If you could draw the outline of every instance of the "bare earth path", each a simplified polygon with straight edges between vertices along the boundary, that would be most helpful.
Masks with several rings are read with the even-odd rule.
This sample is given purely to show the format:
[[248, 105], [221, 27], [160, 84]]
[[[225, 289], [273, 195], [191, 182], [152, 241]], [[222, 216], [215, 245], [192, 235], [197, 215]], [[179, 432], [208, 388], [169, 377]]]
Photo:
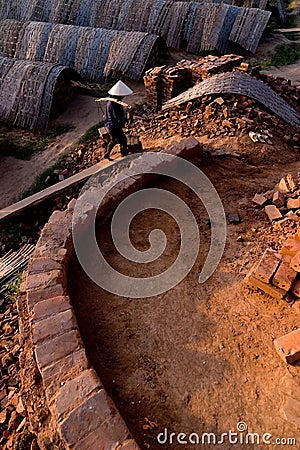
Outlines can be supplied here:
[[[293, 85], [300, 85], [300, 58], [295, 64], [291, 64], [286, 66], [278, 67], [271, 67], [262, 72], [272, 76], [276, 77], [282, 77], [291, 80]], [[271, 37], [273, 42], [261, 43], [255, 56], [259, 56], [260, 53], [262, 57], [257, 59], [263, 60], [265, 56], [268, 60], [267, 54], [268, 50], [276, 45], [283, 43], [289, 43], [288, 39], [283, 36], [279, 34]], [[300, 27], [300, 0], [294, 0], [290, 5], [290, 9], [294, 18], [296, 22], [296, 27]]]
[[36, 177], [36, 176], [55, 163], [61, 155], [69, 150], [90, 127], [99, 121], [99, 118], [95, 98], [81, 95], [77, 95], [70, 104], [66, 112], [59, 117], [54, 123], [69, 124], [74, 128], [64, 134], [57, 142], [52, 144], [46, 149], [33, 155], [29, 161], [21, 160], [11, 157], [1, 157], [0, 164], [0, 209], [17, 201], [22, 193], [31, 187]]
[[[30, 161], [21, 160], [11, 157], [0, 157], [0, 208], [8, 206], [17, 201], [22, 193], [31, 187], [36, 177], [46, 169], [54, 164], [59, 158], [63, 154], [69, 151], [78, 141], [83, 134], [91, 127], [103, 119], [103, 115], [98, 109], [95, 97], [76, 95], [68, 107], [67, 111], [61, 115], [58, 119], [52, 122], [52, 124], [68, 124], [72, 126], [71, 130], [60, 137], [58, 141], [50, 146], [46, 149], [33, 155]], [[131, 105], [145, 101], [145, 91], [142, 83], [130, 82], [129, 85], [135, 93], [126, 100]]]

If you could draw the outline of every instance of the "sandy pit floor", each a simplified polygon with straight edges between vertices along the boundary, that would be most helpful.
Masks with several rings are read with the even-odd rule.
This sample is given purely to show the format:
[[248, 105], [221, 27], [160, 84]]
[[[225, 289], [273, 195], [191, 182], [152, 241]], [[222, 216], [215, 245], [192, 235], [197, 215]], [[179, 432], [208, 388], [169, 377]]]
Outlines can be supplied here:
[[[156, 187], [172, 191], [186, 202], [192, 210], [199, 226], [201, 241], [200, 251], [194, 267], [184, 280], [168, 292], [151, 298], [139, 299], [122, 298], [107, 292], [94, 284], [83, 271], [76, 259], [72, 261], [69, 273], [69, 289], [88, 357], [142, 449], [189, 449], [196, 448], [224, 450], [249, 448], [243, 444], [232, 445], [226, 439], [223, 444], [208, 444], [207, 440], [203, 446], [170, 442], [170, 433], [196, 433], [201, 437], [203, 433], [215, 433], [219, 441], [222, 433], [236, 432], [238, 422], [245, 422], [250, 433], [270, 433], [275, 438], [296, 438], [300, 442], [299, 428], [284, 419], [281, 409], [287, 397], [281, 388], [282, 380], [291, 377], [300, 381], [300, 365], [288, 366], [277, 356], [272, 340], [299, 326], [299, 304], [292, 305], [243, 289], [242, 280], [267, 246], [278, 247], [281, 237], [280, 230], [273, 229], [263, 213], [252, 208], [251, 199], [256, 191], [263, 192], [273, 188], [280, 178], [292, 170], [300, 169], [300, 161], [290, 154], [279, 162], [263, 163], [254, 165], [230, 156], [204, 156], [199, 166], [215, 186], [223, 202], [226, 214], [237, 211], [243, 221], [237, 225], [228, 224], [226, 248], [221, 262], [212, 277], [200, 286], [198, 277], [209, 247], [210, 233], [205, 210], [198, 198], [187, 188], [173, 180], [163, 179]], [[151, 210], [139, 214], [132, 223], [131, 232], [132, 244], [139, 249], [147, 249], [149, 232], [155, 228], [163, 229], [169, 239], [165, 252], [156, 262], [146, 265], [131, 264], [116, 251], [111, 239], [109, 222], [97, 227], [99, 245], [106, 259], [120, 272], [142, 277], [156, 274], [169, 267], [179, 253], [180, 237], [175, 221], [163, 212]], [[159, 444], [156, 436], [166, 429], [168, 433], [167, 443]], [[259, 450], [266, 446], [254, 444], [248, 447]], [[285, 445], [278, 448], [298, 448]]]

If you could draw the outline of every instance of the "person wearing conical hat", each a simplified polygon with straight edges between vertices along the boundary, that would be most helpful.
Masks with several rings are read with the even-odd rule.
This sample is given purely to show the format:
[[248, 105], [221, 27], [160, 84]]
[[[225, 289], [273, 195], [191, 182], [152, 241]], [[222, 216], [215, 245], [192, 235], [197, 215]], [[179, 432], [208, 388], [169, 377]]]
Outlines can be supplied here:
[[[127, 139], [124, 133], [123, 128], [125, 124], [126, 120], [124, 109], [122, 105], [112, 100], [108, 101], [106, 106], [105, 121], [105, 125], [110, 135], [110, 140], [107, 146], [104, 156], [105, 158], [110, 159], [110, 154], [113, 148], [116, 144], [120, 144], [120, 149], [122, 157], [128, 155], [127, 148]], [[119, 80], [108, 92], [108, 93], [112, 99], [121, 100], [126, 96], [131, 95], [133, 92], [126, 84]]]

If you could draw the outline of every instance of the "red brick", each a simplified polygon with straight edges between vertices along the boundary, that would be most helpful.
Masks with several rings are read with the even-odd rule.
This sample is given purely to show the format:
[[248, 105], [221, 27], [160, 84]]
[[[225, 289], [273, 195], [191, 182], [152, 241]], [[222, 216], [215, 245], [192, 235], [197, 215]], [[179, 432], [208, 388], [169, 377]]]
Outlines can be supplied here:
[[67, 258], [67, 249], [63, 248], [53, 248], [49, 242], [47, 242], [43, 244], [39, 244], [36, 248], [34, 252], [34, 257], [37, 258], [50, 258], [54, 260], [63, 264], [64, 262]]
[[77, 324], [73, 310], [74, 309], [69, 309], [48, 318], [39, 321], [33, 324], [32, 329], [32, 334], [34, 345], [40, 341], [45, 341], [45, 340], [63, 333], [73, 329], [77, 329]]
[[77, 407], [86, 400], [87, 397], [91, 396], [92, 393], [101, 389], [101, 384], [99, 378], [96, 373], [93, 369], [83, 371], [78, 377], [66, 382], [63, 387], [61, 387], [55, 398], [53, 405], [51, 409], [57, 418], [61, 419], [62, 416], [66, 417], [66, 414]]
[[270, 221], [272, 222], [279, 219], [283, 217], [279, 210], [278, 209], [275, 205], [269, 205], [265, 207], [265, 211]]
[[20, 294], [26, 294], [27, 292], [27, 282], [28, 272], [26, 271], [27, 272], [23, 272], [22, 277], [22, 279], [19, 290]]
[[300, 250], [300, 241], [298, 241], [292, 238], [288, 238], [283, 244], [283, 246], [279, 252], [280, 253], [283, 255], [295, 256]]
[[279, 386], [279, 391], [287, 396], [297, 398], [295, 399], [300, 399], [300, 379], [299, 375], [293, 376], [292, 374], [288, 373], [282, 378], [282, 379]]
[[65, 228], [63, 224], [55, 223], [47, 223], [42, 230], [37, 245], [42, 245], [48, 243], [54, 248], [66, 248], [69, 243], [71, 236], [71, 231], [69, 228]]
[[272, 200], [274, 205], [278, 207], [280, 207], [284, 206], [285, 199], [284, 194], [279, 191], [276, 191], [273, 196], [273, 200]]
[[27, 283], [28, 281], [28, 288], [27, 288], [29, 292], [36, 290], [45, 289], [49, 287], [55, 286], [57, 284], [61, 284], [65, 281], [64, 278], [64, 274], [62, 270], [54, 270], [52, 271], [43, 273], [33, 274], [28, 273]]
[[60, 263], [56, 261], [49, 258], [43, 257], [45, 258], [35, 258], [31, 260], [29, 264], [27, 269], [30, 274], [38, 274], [42, 272], [47, 272], [55, 270], [61, 270], [62, 267]]
[[30, 292], [28, 292], [28, 305], [32, 307], [33, 306], [37, 303], [41, 301], [55, 297], [61, 296], [65, 296], [66, 292], [66, 288], [64, 287], [60, 284], [56, 284], [56, 285], [48, 287], [48, 288], [37, 290]]
[[62, 359], [49, 366], [41, 369], [42, 377], [48, 403], [49, 405], [57, 393], [58, 390], [61, 386], [61, 382], [64, 382], [72, 377], [76, 376], [83, 371], [89, 368], [89, 364], [84, 349], [80, 347], [80, 349], [66, 356]]
[[203, 148], [197, 139], [192, 137], [180, 140], [179, 142], [174, 141], [166, 148], [164, 152], [170, 154], [184, 158], [185, 158], [191, 161], [198, 159], [203, 152]]
[[300, 250], [291, 260], [291, 261], [290, 265], [292, 269], [293, 269], [297, 272], [300, 272]]
[[300, 327], [298, 329], [275, 340], [274, 339], [274, 344], [277, 351], [281, 358], [285, 361], [290, 364], [300, 359]]
[[33, 315], [32, 319], [33, 323], [59, 313], [67, 310], [71, 308], [70, 300], [68, 296], [61, 296], [57, 297], [51, 298], [41, 301], [35, 304], [33, 308]]
[[299, 209], [300, 207], [300, 198], [294, 199], [290, 198], [289, 200], [288, 198], [287, 204], [287, 208], [290, 209]]
[[267, 203], [268, 199], [262, 194], [258, 194], [256, 193], [252, 200], [252, 202], [256, 204], [256, 205], [261, 207], [265, 205]]
[[71, 229], [72, 225], [72, 211], [66, 210], [63, 211], [55, 210], [50, 217], [48, 223], [46, 224], [57, 224], [61, 226], [63, 226], [68, 229]]
[[282, 262], [279, 266], [276, 272], [273, 277], [272, 283], [280, 288], [286, 291], [289, 291], [297, 275], [297, 272], [292, 269], [287, 263]]
[[78, 331], [74, 330], [70, 331], [52, 339], [46, 342], [37, 345], [35, 351], [37, 362], [40, 369], [47, 366], [52, 364], [57, 361], [74, 352], [81, 347], [81, 343]]
[[287, 193], [290, 192], [288, 185], [285, 179], [283, 178], [282, 178], [279, 183], [277, 187], [279, 191], [283, 193]]
[[293, 283], [292, 288], [291, 290], [294, 295], [298, 298], [300, 298], [300, 278], [299, 278]]
[[112, 204], [115, 205], [119, 203], [126, 197], [136, 191], [136, 180], [133, 178], [129, 176], [116, 185], [109, 191], [109, 195], [111, 198]]
[[123, 421], [117, 412], [113, 403], [104, 390], [101, 390], [83, 403], [69, 414], [69, 416], [60, 423], [62, 437], [69, 446], [73, 446], [77, 450], [86, 450], [92, 446], [91, 442], [97, 442], [98, 448], [100, 442], [102, 448], [106, 449], [114, 448], [115, 445], [125, 440], [129, 433]]
[[278, 300], [283, 299], [286, 293], [287, 292], [283, 290], [270, 284], [263, 283], [263, 282], [257, 279], [250, 274], [245, 278], [244, 283], [247, 287], [255, 291], [260, 290], [274, 298]]
[[135, 441], [131, 439], [132, 440], [128, 440], [123, 443], [119, 450], [140, 450], [138, 446]]
[[299, 242], [300, 242], [300, 231], [299, 229], [295, 235], [294, 234], [294, 239]]
[[75, 208], [76, 203], [76, 199], [74, 198], [71, 200], [70, 201], [67, 206], [67, 209], [71, 212], [73, 212]]
[[295, 190], [296, 186], [294, 179], [292, 175], [292, 174], [289, 173], [286, 177], [287, 184], [289, 188], [290, 191], [293, 192]]
[[282, 256], [275, 251], [271, 249], [266, 249], [261, 259], [258, 264], [255, 268], [253, 272], [253, 276], [257, 279], [265, 283], [270, 283], [271, 279], [273, 275], [277, 269], [282, 258]]

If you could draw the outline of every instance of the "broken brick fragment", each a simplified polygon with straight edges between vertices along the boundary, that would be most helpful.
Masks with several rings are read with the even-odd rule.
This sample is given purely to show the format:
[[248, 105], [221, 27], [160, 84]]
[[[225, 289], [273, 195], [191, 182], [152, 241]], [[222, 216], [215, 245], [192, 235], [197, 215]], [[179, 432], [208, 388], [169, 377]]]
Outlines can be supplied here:
[[297, 199], [290, 198], [289, 200], [288, 198], [287, 204], [287, 208], [290, 209], [299, 209], [300, 207], [300, 198], [295, 198]]
[[278, 208], [274, 205], [268, 205], [265, 207], [265, 211], [270, 221], [272, 222], [276, 220], [280, 219], [283, 217], [281, 213]]
[[296, 271], [296, 272], [300, 272], [300, 250], [291, 260], [290, 267]]
[[281, 262], [276, 272], [273, 277], [272, 283], [276, 286], [286, 291], [289, 291], [297, 275], [297, 272], [290, 267], [289, 264], [285, 263], [286, 262]]
[[279, 252], [280, 253], [283, 255], [288, 255], [292, 257], [294, 257], [300, 250], [300, 241], [298, 241], [292, 238], [290, 238], [285, 241], [284, 242], [282, 247]]
[[258, 194], [256, 193], [252, 200], [252, 202], [256, 204], [257, 206], [262, 207], [267, 203], [268, 199], [262, 194]]
[[291, 291], [293, 295], [294, 295], [298, 298], [300, 298], [300, 278], [299, 278], [297, 279], [296, 279], [292, 286]]
[[274, 340], [274, 344], [277, 351], [281, 358], [285, 361], [290, 364], [300, 359], [300, 327], [298, 329], [279, 338]]
[[276, 207], [280, 207], [284, 206], [285, 198], [284, 194], [282, 192], [278, 191], [276, 191], [273, 196], [273, 200], [272, 198], [273, 203]]
[[274, 250], [268, 248], [265, 251], [261, 259], [255, 268], [254, 267], [253, 276], [264, 283], [270, 283], [272, 277], [277, 269], [282, 258], [282, 255], [279, 254]]

